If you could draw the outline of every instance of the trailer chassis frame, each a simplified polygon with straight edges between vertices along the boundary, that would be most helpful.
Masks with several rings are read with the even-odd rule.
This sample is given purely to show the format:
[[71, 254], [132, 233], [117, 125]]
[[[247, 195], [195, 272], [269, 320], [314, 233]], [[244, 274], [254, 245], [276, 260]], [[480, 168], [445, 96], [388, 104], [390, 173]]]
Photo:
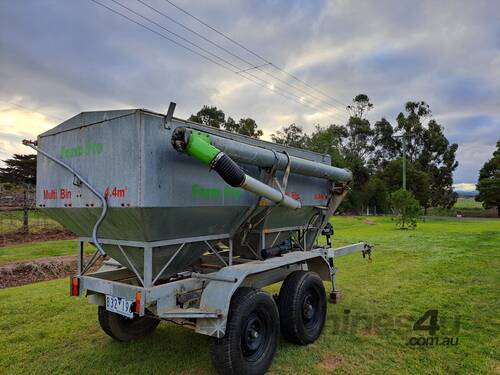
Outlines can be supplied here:
[[[80, 237], [78, 246], [77, 271], [79, 295], [86, 293], [91, 304], [105, 305], [105, 296], [110, 295], [133, 301], [140, 292], [140, 307], [139, 316], [147, 315], [185, 325], [194, 329], [198, 333], [219, 338], [224, 337], [232, 294], [240, 287], [262, 288], [283, 280], [292, 272], [298, 270], [308, 270], [318, 273], [323, 280], [332, 282], [331, 294], [334, 303], [337, 302], [334, 297], [340, 294], [336, 287], [336, 274], [338, 270], [333, 262], [338, 257], [360, 251], [364, 256], [371, 253], [371, 246], [363, 242], [337, 248], [325, 247], [315, 247], [308, 251], [294, 251], [265, 260], [258, 260], [234, 258], [232, 254], [232, 242], [227, 234], [215, 237], [206, 235], [202, 241], [209, 245], [211, 255], [222, 262], [220, 269], [206, 273], [189, 271], [180, 272], [170, 281], [159, 284], [157, 282], [161, 272], [154, 279], [150, 271], [146, 271], [146, 261], [152, 262], [151, 251], [144, 251], [145, 270], [143, 279], [137, 271], [126, 268], [113, 261], [106, 261], [103, 267], [97, 272], [85, 273], [83, 246], [85, 242], [91, 242], [90, 238]], [[142, 247], [151, 249], [160, 244], [131, 241], [104, 240], [100, 239], [100, 243]], [[209, 241], [222, 239], [229, 240], [228, 258], [225, 259]], [[182, 248], [186, 242], [200, 242], [200, 237], [174, 240]]]

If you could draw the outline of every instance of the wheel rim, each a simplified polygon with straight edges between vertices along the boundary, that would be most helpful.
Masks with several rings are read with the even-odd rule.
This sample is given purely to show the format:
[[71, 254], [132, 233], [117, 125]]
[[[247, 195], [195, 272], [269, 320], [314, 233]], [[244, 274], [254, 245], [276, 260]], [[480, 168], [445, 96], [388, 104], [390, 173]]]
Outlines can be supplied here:
[[265, 351], [269, 338], [269, 327], [265, 318], [262, 314], [254, 312], [248, 316], [243, 325], [241, 340], [242, 351], [244, 358], [248, 361], [255, 361], [259, 359]]
[[320, 298], [319, 293], [315, 290], [309, 290], [305, 296], [303, 300], [302, 307], [302, 319], [304, 324], [306, 328], [311, 328], [315, 326], [319, 323], [321, 310], [320, 307]]

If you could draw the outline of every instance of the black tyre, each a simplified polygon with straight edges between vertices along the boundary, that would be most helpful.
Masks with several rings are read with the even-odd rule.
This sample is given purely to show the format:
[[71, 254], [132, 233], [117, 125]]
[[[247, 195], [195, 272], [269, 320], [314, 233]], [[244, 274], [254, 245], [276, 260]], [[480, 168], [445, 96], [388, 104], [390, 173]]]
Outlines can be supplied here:
[[119, 341], [125, 342], [141, 338], [154, 331], [154, 330], [158, 325], [160, 321], [156, 319], [148, 317], [135, 317], [131, 319], [108, 311], [103, 306], [99, 306], [98, 311], [98, 317], [101, 327], [106, 334]]
[[320, 335], [325, 322], [327, 309], [326, 302], [326, 296], [323, 283], [319, 275], [313, 272], [301, 271], [295, 271], [286, 278], [281, 287], [278, 302], [282, 334], [287, 340], [300, 345], [306, 345], [314, 342]]
[[275, 302], [269, 295], [257, 289], [245, 288], [239, 288], [232, 297], [226, 329], [225, 336], [219, 339], [213, 338], [210, 349], [212, 361], [219, 374], [253, 375], [264, 374], [271, 365], [277, 346], [279, 338], [279, 313]]

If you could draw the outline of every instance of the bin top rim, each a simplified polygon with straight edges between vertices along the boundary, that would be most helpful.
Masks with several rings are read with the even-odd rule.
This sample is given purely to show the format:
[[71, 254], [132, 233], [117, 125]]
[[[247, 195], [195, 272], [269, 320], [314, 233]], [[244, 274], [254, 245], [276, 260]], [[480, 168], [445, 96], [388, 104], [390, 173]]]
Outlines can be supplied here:
[[[155, 111], [143, 108], [132, 108], [128, 109], [105, 110], [93, 111], [84, 111], [77, 114], [58, 124], [54, 127], [37, 136], [40, 138], [46, 137], [77, 129], [86, 127], [124, 117], [135, 115], [140, 112], [158, 116], [165, 117], [166, 115]], [[212, 134], [233, 139], [239, 139], [253, 143], [256, 139], [252, 137], [245, 135], [233, 133], [222, 129], [214, 128], [195, 122], [173, 116], [173, 120], [183, 123], [188, 127], [192, 127]], [[303, 149], [291, 146], [286, 146], [262, 139], [258, 139], [259, 144], [262, 142], [270, 146], [276, 145], [287, 150], [291, 149], [301, 153], [309, 154], [318, 157], [322, 157], [324, 162], [330, 163], [330, 155]]]

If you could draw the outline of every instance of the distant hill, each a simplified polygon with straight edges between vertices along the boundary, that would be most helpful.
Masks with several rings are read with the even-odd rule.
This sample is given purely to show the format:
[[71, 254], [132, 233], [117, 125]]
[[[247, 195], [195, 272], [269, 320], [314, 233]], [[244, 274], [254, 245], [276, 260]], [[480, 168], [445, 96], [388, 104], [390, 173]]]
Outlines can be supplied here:
[[471, 191], [459, 190], [455, 190], [459, 197], [474, 197], [478, 195], [478, 191], [475, 190]]

